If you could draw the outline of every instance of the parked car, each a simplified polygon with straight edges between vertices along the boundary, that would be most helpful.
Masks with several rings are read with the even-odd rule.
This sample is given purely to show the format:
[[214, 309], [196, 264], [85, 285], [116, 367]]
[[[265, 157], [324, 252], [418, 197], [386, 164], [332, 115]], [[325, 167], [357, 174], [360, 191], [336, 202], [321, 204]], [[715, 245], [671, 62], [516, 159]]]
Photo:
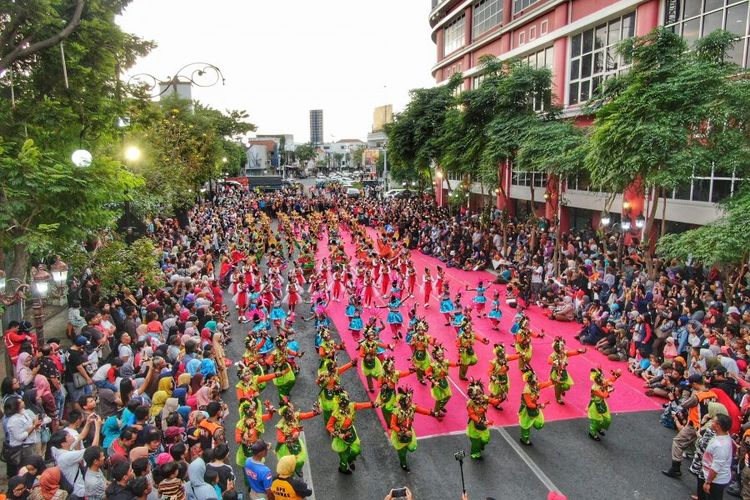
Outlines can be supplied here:
[[391, 189], [384, 194], [384, 199], [400, 199], [411, 198], [415, 193], [407, 189]]
[[350, 198], [358, 198], [362, 195], [359, 189], [353, 187], [349, 187], [347, 188], [346, 189], [346, 196]]

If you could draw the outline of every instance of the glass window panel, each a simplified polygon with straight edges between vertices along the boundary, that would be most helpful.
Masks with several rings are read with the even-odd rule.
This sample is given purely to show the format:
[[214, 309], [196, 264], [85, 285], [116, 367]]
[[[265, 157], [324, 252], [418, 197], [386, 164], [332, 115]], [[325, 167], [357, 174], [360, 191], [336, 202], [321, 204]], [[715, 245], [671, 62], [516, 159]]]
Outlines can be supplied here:
[[742, 36], [746, 36], [747, 19], [748, 3], [744, 1], [744, 3], [733, 6], [727, 9], [726, 23], [726, 27], [725, 29], [737, 35]]
[[738, 65], [742, 65], [743, 56], [745, 43], [745, 39], [741, 39], [735, 43], [733, 47], [727, 51], [727, 59], [732, 62]]
[[592, 76], [591, 69], [592, 71], [592, 54], [587, 54], [581, 57], [581, 78], [587, 78]]
[[585, 80], [581, 82], [580, 87], [580, 101], [583, 102], [588, 100], [590, 96], [589, 93], [590, 84], [591, 80]]
[[693, 201], [703, 201], [705, 202], [709, 201], [709, 197], [711, 180], [709, 179], [694, 179], [693, 184], [693, 195], [692, 197]]
[[552, 68], [553, 58], [553, 49], [554, 48], [550, 47], [545, 50], [545, 65], [546, 67], [551, 69]]
[[583, 33], [583, 48], [582, 53], [586, 54], [592, 51], [593, 45], [593, 30], [588, 30]]
[[608, 45], [612, 45], [618, 43], [620, 40], [620, 20], [616, 20], [609, 23], [609, 32]]
[[700, 13], [701, 5], [701, 0], [684, 0], [681, 19], [687, 19], [695, 16]]
[[596, 27], [595, 34], [595, 49], [599, 49], [605, 46], [607, 42], [606, 37], [607, 32], [606, 28], [606, 24]]
[[682, 185], [675, 190], [674, 197], [677, 199], [690, 200], [691, 187], [691, 183], [686, 183], [688, 184]]
[[716, 203], [723, 200], [731, 195], [731, 189], [732, 181], [728, 179], [713, 179], [713, 187], [711, 197], [711, 201]]
[[594, 74], [601, 73], [604, 69], [604, 51], [599, 51], [594, 53], [594, 65], [593, 72]]
[[570, 79], [571, 80], [578, 80], [580, 77], [580, 59], [576, 59], [572, 61], [571, 60]]
[[601, 83], [601, 76], [597, 76], [592, 79], [592, 87], [591, 92], [593, 96]]
[[700, 18], [696, 18], [692, 20], [687, 21], [683, 24], [682, 36], [687, 43], [688, 47], [692, 48], [694, 42], [699, 38]]
[[576, 57], [580, 55], [581, 51], [581, 34], [579, 34], [571, 38], [571, 55], [572, 57]]
[[626, 39], [634, 36], [635, 32], [635, 15], [634, 13], [623, 17], [622, 32], [622, 39]]
[[571, 83], [569, 87], [569, 104], [573, 105], [578, 103], [578, 92], [579, 86], [577, 82], [573, 83]]
[[666, 0], [665, 5], [665, 18], [664, 23], [667, 25], [677, 22], [679, 19], [679, 8], [680, 0]]
[[607, 61], [607, 71], [615, 71], [618, 67], [618, 57], [614, 48], [611, 47], [607, 49], [606, 63]]
[[706, 36], [716, 30], [721, 28], [722, 26], [723, 11], [717, 11], [703, 17], [703, 29], [702, 36]]
[[716, 9], [724, 6], [724, 0], [705, 0], [703, 13], [704, 12], [709, 12]]

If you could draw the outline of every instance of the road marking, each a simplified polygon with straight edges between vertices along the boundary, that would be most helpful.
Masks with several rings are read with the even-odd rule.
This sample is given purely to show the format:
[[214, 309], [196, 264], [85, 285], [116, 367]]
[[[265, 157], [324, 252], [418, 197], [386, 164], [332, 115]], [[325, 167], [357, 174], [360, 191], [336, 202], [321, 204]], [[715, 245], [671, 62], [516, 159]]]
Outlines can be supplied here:
[[[313, 485], [313, 481], [311, 471], [310, 462], [311, 458], [308, 450], [307, 459], [303, 465], [302, 474], [303, 472], [303, 479], [308, 485], [309, 489], [313, 491], [312, 495], [305, 497], [309, 499], [315, 500], [315, 489]], [[307, 447], [307, 441], [303, 430], [300, 434], [301, 439], [305, 443], [305, 447]]]
[[519, 443], [515, 441], [503, 427], [492, 428], [503, 437], [503, 438], [524, 462], [544, 486], [550, 491], [560, 492], [560, 490], [544, 472], [522, 448]]
[[418, 435], [417, 440], [424, 440], [433, 438], [438, 437], [465, 434], [466, 430], [455, 430], [457, 431], [453, 431], [446, 433], [439, 433], [423, 436], [419, 436]]

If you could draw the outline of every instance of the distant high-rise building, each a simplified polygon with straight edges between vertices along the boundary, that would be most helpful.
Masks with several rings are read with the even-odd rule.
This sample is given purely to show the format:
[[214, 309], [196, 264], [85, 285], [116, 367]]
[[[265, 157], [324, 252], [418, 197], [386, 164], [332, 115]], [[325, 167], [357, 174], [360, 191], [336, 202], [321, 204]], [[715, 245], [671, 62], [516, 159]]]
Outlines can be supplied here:
[[310, 142], [314, 145], [321, 145], [324, 141], [323, 116], [323, 110], [317, 109], [319, 110], [310, 110]]

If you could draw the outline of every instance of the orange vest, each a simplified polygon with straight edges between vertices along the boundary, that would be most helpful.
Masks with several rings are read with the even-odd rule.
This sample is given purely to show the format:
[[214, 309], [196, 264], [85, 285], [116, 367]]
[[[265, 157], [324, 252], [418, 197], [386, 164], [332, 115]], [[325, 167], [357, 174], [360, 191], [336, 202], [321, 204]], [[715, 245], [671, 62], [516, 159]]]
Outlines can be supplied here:
[[689, 409], [688, 420], [696, 429], [700, 428], [701, 413], [700, 408], [704, 400], [711, 399], [718, 399], [715, 393], [709, 390], [704, 390], [696, 393], [698, 400], [698, 404], [695, 406]]
[[271, 489], [275, 499], [282, 499], [303, 500], [296, 492], [292, 486], [287, 480], [281, 478], [277, 478], [272, 482]]

